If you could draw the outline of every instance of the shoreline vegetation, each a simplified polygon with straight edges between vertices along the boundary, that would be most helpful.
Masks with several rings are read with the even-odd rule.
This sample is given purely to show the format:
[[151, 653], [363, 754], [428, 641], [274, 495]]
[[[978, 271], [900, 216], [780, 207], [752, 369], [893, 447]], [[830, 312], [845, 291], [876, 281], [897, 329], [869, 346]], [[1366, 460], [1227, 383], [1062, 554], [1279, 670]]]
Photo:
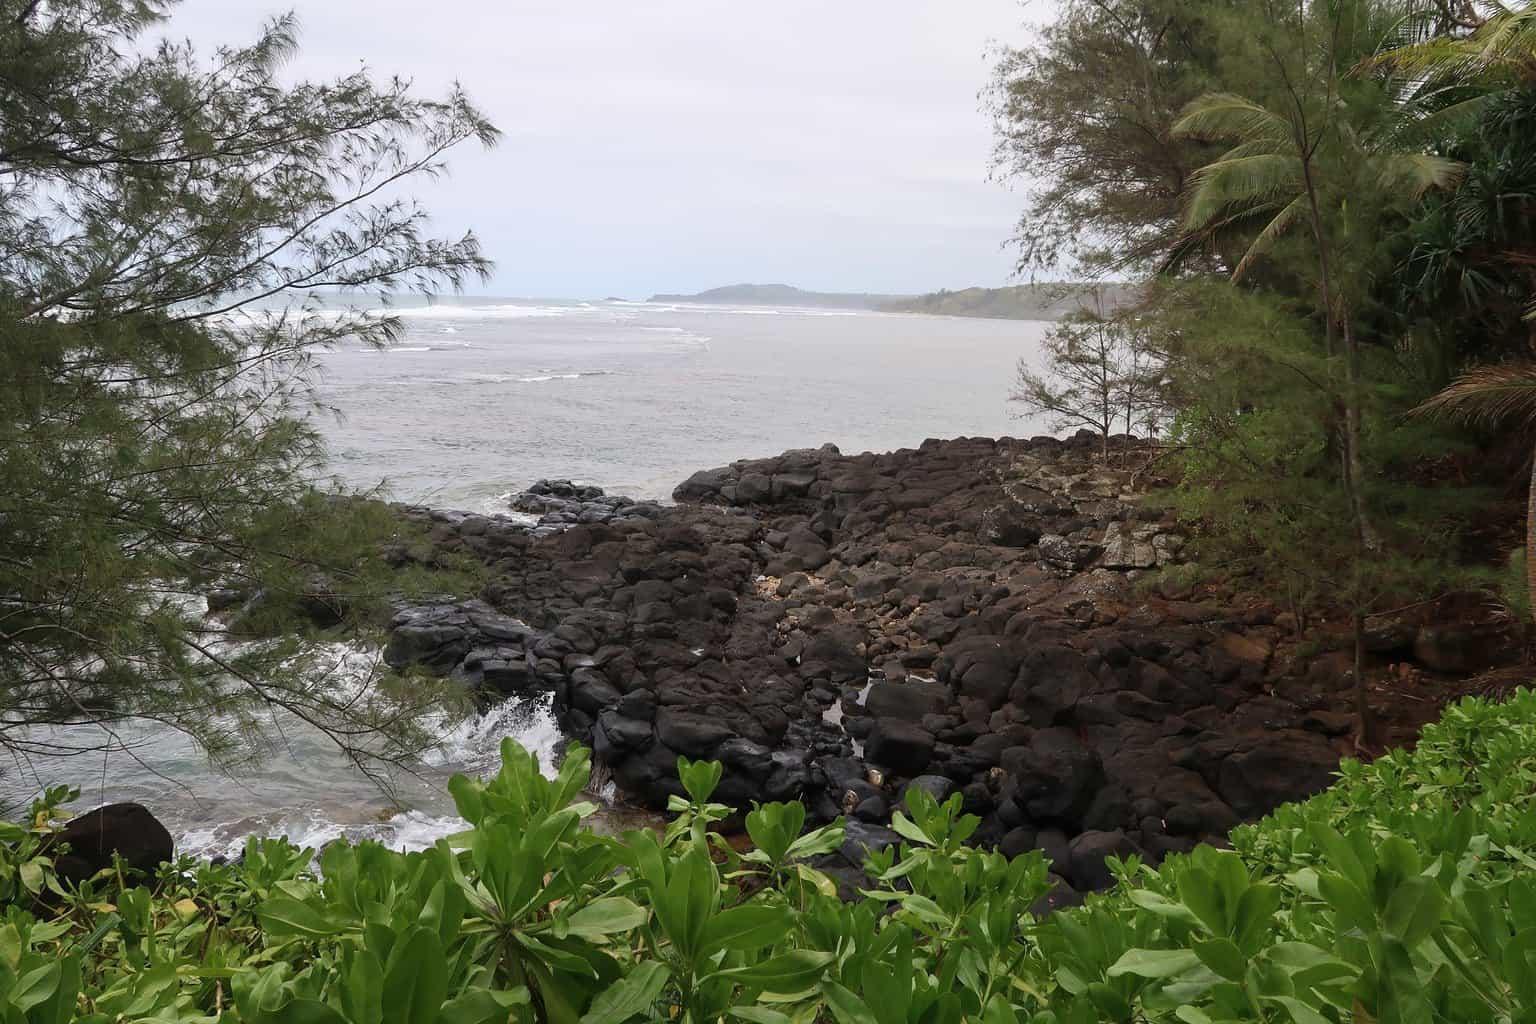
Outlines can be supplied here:
[[794, 801], [762, 804], [745, 817], [745, 853], [713, 830], [730, 809], [713, 801], [722, 765], [678, 759], [682, 788], [665, 829], [602, 837], [583, 826], [589, 754], [572, 746], [555, 779], [544, 779], [533, 756], [506, 741], [499, 773], [483, 781], [457, 776], [449, 787], [469, 829], [421, 853], [399, 854], [371, 843], [330, 845], [320, 853], [254, 837], [233, 865], [174, 860], [144, 874], [120, 856], [93, 877], [60, 878], [65, 859], [53, 853], [55, 791], [19, 826], [0, 826], [0, 895], [12, 906], [0, 934], [0, 1010], [26, 1024], [106, 1024], [119, 1019], [324, 1024], [686, 1021], [1002, 1021], [1255, 1020], [1521, 1020], [1536, 1008], [1531, 959], [1536, 886], [1528, 867], [1536, 853], [1536, 694], [1522, 689], [1500, 706], [1472, 699], [1450, 707], [1411, 752], [1393, 752], [1368, 765], [1348, 761], [1333, 789], [1232, 833], [1229, 851], [1204, 846], [1153, 867], [1135, 856], [1109, 862], [1116, 888], [1081, 907], [1053, 912], [1047, 862], [1038, 850], [1012, 859], [966, 843], [978, 825], [956, 794], [942, 803], [915, 787], [893, 820], [900, 840], [865, 853], [870, 886], [849, 903], [817, 865], [850, 838], [840, 823], [802, 832], [807, 810]]

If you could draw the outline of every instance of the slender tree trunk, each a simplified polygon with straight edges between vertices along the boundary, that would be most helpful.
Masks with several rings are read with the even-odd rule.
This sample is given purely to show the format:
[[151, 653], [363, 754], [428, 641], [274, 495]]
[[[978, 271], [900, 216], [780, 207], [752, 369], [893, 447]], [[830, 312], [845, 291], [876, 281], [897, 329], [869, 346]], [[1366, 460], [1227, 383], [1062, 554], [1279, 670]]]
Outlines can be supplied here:
[[1324, 306], [1327, 352], [1330, 357], [1337, 351], [1337, 332], [1342, 328], [1345, 353], [1346, 387], [1343, 430], [1343, 474], [1355, 538], [1352, 612], [1354, 693], [1360, 746], [1373, 747], [1376, 741], [1376, 724], [1369, 704], [1364, 671], [1364, 615], [1362, 602], [1365, 579], [1365, 560], [1379, 545], [1367, 517], [1362, 490], [1365, 478], [1361, 453], [1361, 404], [1358, 349], [1347, 309], [1337, 307], [1329, 248], [1309, 158], [1302, 156], [1303, 176], [1318, 253], [1320, 290]]
[[1532, 462], [1531, 479], [1528, 491], [1525, 560], [1525, 568], [1531, 611], [1536, 615], [1536, 451], [1532, 451]]
[[1365, 505], [1363, 491], [1365, 476], [1361, 451], [1362, 423], [1362, 402], [1358, 344], [1354, 336], [1347, 308], [1341, 318], [1341, 324], [1345, 348], [1346, 374], [1346, 391], [1344, 424], [1348, 495], [1363, 555], [1381, 549], [1381, 542], [1371, 522]]
[[1365, 639], [1365, 616], [1363, 610], [1356, 608], [1352, 614], [1354, 695], [1358, 727], [1357, 747], [1373, 751], [1378, 745], [1378, 728], [1374, 713], [1369, 703], [1369, 696], [1364, 669]]
[[1302, 158], [1303, 181], [1308, 199], [1314, 237], [1317, 244], [1319, 264], [1319, 284], [1325, 317], [1325, 334], [1327, 355], [1332, 356], [1336, 349], [1336, 327], [1331, 262], [1315, 184], [1312, 178], [1310, 159]]

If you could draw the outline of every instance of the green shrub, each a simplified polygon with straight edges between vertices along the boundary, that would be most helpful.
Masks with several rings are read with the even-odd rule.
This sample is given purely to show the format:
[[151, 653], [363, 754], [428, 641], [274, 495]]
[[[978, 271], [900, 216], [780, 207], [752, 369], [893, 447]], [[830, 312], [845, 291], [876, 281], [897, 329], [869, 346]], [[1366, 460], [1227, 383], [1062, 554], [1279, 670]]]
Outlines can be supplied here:
[[840, 824], [806, 832], [800, 804], [766, 804], [745, 819], [753, 848], [741, 854], [710, 829], [728, 810], [708, 800], [721, 776], [717, 764], [679, 763], [686, 790], [667, 829], [609, 838], [583, 828], [587, 752], [573, 747], [556, 779], [542, 778], [534, 757], [507, 741], [500, 773], [485, 782], [457, 777], [450, 788], [469, 829], [422, 853], [398, 854], [371, 843], [329, 845], [318, 860], [282, 840], [251, 839], [239, 865], [215, 866], [186, 859], [164, 867], [151, 887], [132, 886], [111, 870], [73, 891], [59, 884], [38, 844], [67, 793], [54, 790], [25, 824], [0, 827], [0, 1022], [20, 1024], [146, 1020], [379, 1024], [534, 1021], [622, 1024], [631, 1021], [880, 1024], [1131, 1021], [1397, 1022], [1536, 1021], [1536, 695], [1523, 690], [1503, 706], [1471, 699], [1448, 709], [1415, 748], [1363, 765], [1347, 761], [1335, 788], [1232, 834], [1233, 851], [1202, 848], [1153, 868], [1133, 860], [1113, 865], [1121, 884], [1080, 908], [1037, 919], [1028, 910], [1047, 890], [1047, 867], [1037, 852], [1014, 860], [964, 844], [979, 822], [915, 789], [893, 823], [906, 842], [867, 861], [871, 884], [859, 902], [844, 903], [813, 860], [842, 843]]

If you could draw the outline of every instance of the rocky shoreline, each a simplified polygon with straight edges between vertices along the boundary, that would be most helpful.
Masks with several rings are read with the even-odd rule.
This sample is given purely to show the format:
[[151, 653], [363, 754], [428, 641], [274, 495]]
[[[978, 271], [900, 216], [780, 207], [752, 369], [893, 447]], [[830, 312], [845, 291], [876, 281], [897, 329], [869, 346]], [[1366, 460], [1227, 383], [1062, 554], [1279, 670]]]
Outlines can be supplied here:
[[[1324, 788], [1350, 746], [1351, 714], [1341, 658], [1297, 644], [1283, 610], [1227, 587], [1192, 589], [1177, 570], [1186, 538], [1147, 493], [1159, 483], [1133, 439], [1118, 438], [1109, 464], [1098, 458], [1098, 438], [957, 439], [884, 454], [843, 455], [830, 445], [696, 473], [675, 490], [675, 506], [633, 501], [550, 480], [513, 499], [514, 518], [409, 507], [404, 514], [428, 525], [430, 543], [388, 552], [397, 563], [467, 552], [488, 564], [493, 578], [478, 598], [402, 606], [391, 623], [386, 659], [395, 667], [422, 666], [492, 696], [552, 692], [562, 727], [592, 750], [627, 797], [658, 809], [677, 792], [676, 757], [719, 759], [727, 769], [717, 798], [745, 809], [754, 801], [803, 799], [817, 818], [849, 817], [844, 856], [826, 869], [855, 885], [864, 850], [897, 842], [888, 817], [908, 785], [943, 796], [956, 792], [983, 823], [975, 838], [1013, 855], [1039, 847], [1055, 864], [1058, 902], [1110, 884], [1106, 856], [1161, 856], [1222, 839], [1232, 826]], [[1454, 672], [1459, 652], [1497, 650], [1497, 643], [1393, 621], [1374, 631], [1379, 659]]]

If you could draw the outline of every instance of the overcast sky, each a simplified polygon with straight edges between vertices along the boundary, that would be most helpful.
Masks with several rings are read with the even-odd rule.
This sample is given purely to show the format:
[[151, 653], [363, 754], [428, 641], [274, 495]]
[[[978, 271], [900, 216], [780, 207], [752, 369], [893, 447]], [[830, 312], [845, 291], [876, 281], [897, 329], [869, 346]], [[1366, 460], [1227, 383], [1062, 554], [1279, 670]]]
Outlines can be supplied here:
[[449, 181], [419, 190], [443, 233], [474, 227], [498, 267], [489, 294], [547, 297], [644, 296], [656, 291], [692, 291], [740, 281], [783, 282], [815, 289], [902, 292], [1008, 283], [1011, 255], [1003, 246], [1018, 211], [1018, 196], [987, 178], [992, 129], [976, 97], [988, 79], [990, 45], [1019, 42], [1040, 1], [1026, 8], [1011, 0], [429, 0], [184, 0], [168, 31], [201, 44], [247, 41], [265, 17], [293, 8], [302, 20], [301, 53], [291, 71], [312, 78], [348, 71], [362, 62], [381, 74], [409, 75], [425, 91], [438, 91], [456, 77], [506, 135], [489, 153], [467, 146], [454, 153]]

